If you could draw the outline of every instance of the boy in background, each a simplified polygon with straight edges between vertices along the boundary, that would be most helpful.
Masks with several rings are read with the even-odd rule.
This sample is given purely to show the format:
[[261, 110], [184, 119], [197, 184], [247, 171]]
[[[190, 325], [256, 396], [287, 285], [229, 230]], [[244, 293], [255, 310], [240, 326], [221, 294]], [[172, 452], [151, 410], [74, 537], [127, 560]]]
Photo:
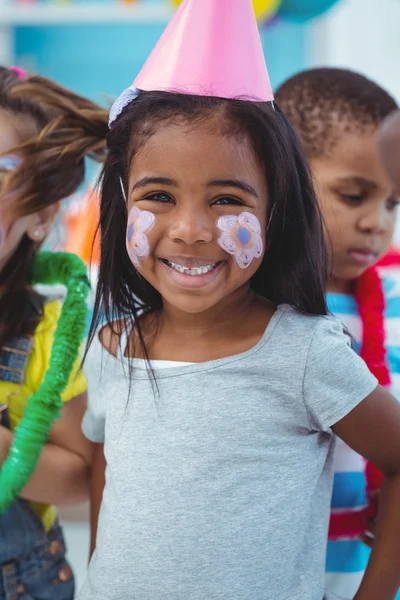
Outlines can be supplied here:
[[[378, 131], [384, 120], [397, 109], [396, 102], [385, 90], [361, 75], [343, 69], [321, 68], [299, 73], [284, 83], [276, 93], [276, 101], [286, 114], [297, 131], [310, 163], [325, 224], [326, 239], [330, 256], [330, 273], [327, 291], [328, 310], [339, 317], [352, 338], [354, 349], [361, 355], [382, 384], [391, 386], [392, 392], [400, 398], [400, 333], [396, 324], [400, 316], [400, 286], [388, 278], [381, 278], [375, 266], [390, 247], [394, 232], [399, 198], [391, 178], [397, 177], [397, 185], [400, 190], [399, 171], [395, 169], [394, 143], [399, 158], [400, 150], [386, 126], [381, 134], [382, 152], [386, 160], [388, 171], [383, 167], [378, 150]], [[364, 460], [339, 439], [335, 454], [335, 473], [326, 568], [326, 600], [351, 600], [356, 593], [368, 562], [370, 550], [362, 540], [371, 541], [365, 532], [379, 486], [379, 474], [370, 466], [366, 469]], [[397, 124], [400, 134], [400, 119]]]

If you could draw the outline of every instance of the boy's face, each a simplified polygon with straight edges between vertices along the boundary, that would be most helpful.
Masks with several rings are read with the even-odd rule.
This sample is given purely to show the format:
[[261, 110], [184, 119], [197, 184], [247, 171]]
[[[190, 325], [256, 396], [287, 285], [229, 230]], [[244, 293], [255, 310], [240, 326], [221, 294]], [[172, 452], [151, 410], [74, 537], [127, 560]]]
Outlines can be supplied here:
[[331, 264], [331, 278], [327, 290], [345, 293], [351, 291], [352, 283], [369, 267], [378, 261], [388, 250], [394, 232], [398, 201], [394, 187], [381, 163], [378, 153], [377, 132], [375, 127], [358, 132], [343, 132], [340, 136], [340, 140], [328, 156], [312, 159], [311, 163], [318, 196], [325, 223], [326, 237]]

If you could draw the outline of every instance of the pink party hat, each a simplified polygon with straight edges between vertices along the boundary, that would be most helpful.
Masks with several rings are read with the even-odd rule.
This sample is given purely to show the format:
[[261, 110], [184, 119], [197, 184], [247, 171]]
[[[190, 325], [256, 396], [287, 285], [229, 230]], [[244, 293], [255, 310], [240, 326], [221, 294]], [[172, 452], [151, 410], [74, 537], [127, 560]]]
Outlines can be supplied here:
[[166, 91], [180, 93], [257, 101], [273, 101], [273, 96], [255, 16], [251, 0], [183, 0], [133, 85], [141, 91]]

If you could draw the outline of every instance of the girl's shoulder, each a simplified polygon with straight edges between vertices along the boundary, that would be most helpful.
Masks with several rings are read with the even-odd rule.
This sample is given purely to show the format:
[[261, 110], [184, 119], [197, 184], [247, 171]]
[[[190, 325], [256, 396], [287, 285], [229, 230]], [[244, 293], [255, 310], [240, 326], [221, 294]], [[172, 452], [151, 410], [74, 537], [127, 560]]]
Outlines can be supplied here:
[[288, 305], [281, 305], [281, 316], [284, 317], [280, 319], [281, 329], [283, 328], [289, 331], [293, 338], [296, 334], [300, 339], [304, 334], [308, 339], [312, 335], [323, 336], [332, 332], [343, 332], [343, 326], [339, 318], [333, 314], [321, 315], [317, 315], [306, 313]]
[[36, 328], [35, 332], [34, 337], [49, 338], [50, 344], [51, 345], [52, 340], [59, 318], [61, 314], [62, 306], [62, 302], [59, 300], [53, 300], [44, 304], [43, 311], [41, 318]]
[[[54, 337], [62, 309], [62, 302], [59, 300], [53, 300], [44, 304], [42, 316], [36, 328], [33, 338], [33, 348], [30, 356], [26, 373], [25, 383], [32, 392], [36, 391], [41, 384], [48, 369], [54, 341]], [[86, 380], [80, 368], [81, 357], [78, 357], [72, 370], [69, 382], [62, 396], [64, 402], [74, 397], [79, 395], [87, 390]]]
[[121, 319], [110, 323], [103, 323], [97, 328], [90, 346], [91, 351], [96, 353], [100, 352], [111, 357], [116, 358], [125, 351], [126, 346], [128, 342], [129, 336], [133, 326], [128, 324], [125, 320]]
[[106, 352], [112, 356], [117, 357], [119, 350], [128, 336], [126, 323], [122, 320], [112, 322], [112, 324], [103, 324], [96, 333], [96, 338], [97, 345], [101, 347]]
[[[95, 352], [101, 352], [116, 359], [125, 355], [129, 346], [129, 355], [135, 354], [135, 348], [141, 345], [134, 318], [130, 315], [110, 322], [105, 322], [99, 325], [93, 338], [92, 344]], [[143, 335], [148, 338], [146, 344], [154, 335], [157, 328], [152, 314], [142, 314], [140, 317], [141, 330]]]
[[[344, 333], [342, 324], [338, 318], [331, 316], [306, 314], [288, 305], [280, 305], [271, 319], [258, 343], [248, 351], [239, 353], [236, 357], [246, 358], [247, 354], [257, 351], [262, 361], [262, 356], [265, 352], [269, 353], [270, 343], [279, 352], [284, 346], [295, 358], [297, 349], [300, 348], [304, 351], [309, 345], [312, 338], [316, 339], [320, 345], [329, 345], [330, 341], [337, 336], [346, 344], [348, 339]], [[141, 344], [136, 335], [133, 321], [123, 319], [112, 323], [104, 323], [98, 327], [90, 343], [86, 361], [94, 364], [100, 368], [99, 364], [106, 365], [113, 371], [124, 357], [129, 346], [129, 355], [133, 357], [135, 349]], [[233, 359], [228, 355], [227, 360]]]
[[[351, 339], [346, 326], [337, 315], [313, 315], [302, 313], [294, 308], [288, 307], [280, 320], [276, 333], [277, 348], [286, 347], [285, 354], [291, 361], [298, 361], [306, 368], [312, 364], [325, 362], [332, 363], [336, 356], [346, 355], [351, 347]], [[306, 363], [302, 363], [302, 357]]]
[[44, 303], [42, 315], [34, 333], [34, 348], [42, 347], [46, 352], [50, 352], [54, 341], [54, 337], [62, 311], [63, 304], [61, 300], [52, 300]]
[[108, 372], [110, 374], [117, 370], [128, 343], [129, 337], [129, 333], [133, 329], [123, 319], [109, 323], [103, 322], [98, 326], [93, 335], [89, 340], [84, 360], [84, 370], [89, 379], [98, 378]]

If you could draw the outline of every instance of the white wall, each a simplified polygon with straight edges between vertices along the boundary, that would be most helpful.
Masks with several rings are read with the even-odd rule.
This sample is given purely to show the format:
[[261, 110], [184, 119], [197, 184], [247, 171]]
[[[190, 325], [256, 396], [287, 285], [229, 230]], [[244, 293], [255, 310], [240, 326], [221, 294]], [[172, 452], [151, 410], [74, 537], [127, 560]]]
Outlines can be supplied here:
[[311, 66], [335, 66], [353, 69], [371, 78], [388, 90], [400, 103], [400, 0], [341, 0], [335, 8], [328, 12], [326, 16], [315, 21], [310, 28], [310, 34], [309, 57]]

